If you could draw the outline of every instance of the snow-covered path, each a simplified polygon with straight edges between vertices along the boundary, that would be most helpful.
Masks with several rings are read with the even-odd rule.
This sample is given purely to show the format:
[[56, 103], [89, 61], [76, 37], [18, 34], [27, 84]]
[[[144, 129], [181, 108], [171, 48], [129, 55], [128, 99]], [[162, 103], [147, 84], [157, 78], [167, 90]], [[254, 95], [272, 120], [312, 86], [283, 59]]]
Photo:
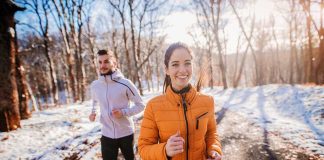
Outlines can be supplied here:
[[263, 86], [251, 88], [237, 89], [229, 89], [225, 91], [218, 91], [214, 90], [207, 93], [214, 95], [217, 105], [216, 109], [221, 109], [219, 119], [228, 110], [238, 113], [250, 121], [261, 127], [268, 132], [272, 132], [285, 139], [289, 140], [292, 144], [304, 149], [306, 152], [324, 155], [324, 91], [323, 87], [308, 87], [284, 85], [266, 85], [268, 86]]
[[[324, 159], [324, 87], [318, 86], [311, 86], [267, 85], [259, 87], [235, 89], [229, 89], [224, 91], [219, 88], [202, 90], [203, 92], [214, 96], [216, 104], [217, 120], [219, 123], [218, 129], [221, 139], [225, 155], [223, 159]], [[59, 107], [33, 113], [33, 117], [27, 120], [21, 121], [23, 128], [7, 133], [0, 132], [0, 159], [92, 159], [101, 159], [99, 138], [100, 136], [100, 125], [98, 122], [90, 123], [87, 118], [91, 109], [90, 102], [85, 103]], [[148, 93], [143, 97], [146, 102], [157, 93]], [[139, 133], [139, 127], [137, 127], [136, 133]], [[136, 125], [140, 126], [140, 122]]]

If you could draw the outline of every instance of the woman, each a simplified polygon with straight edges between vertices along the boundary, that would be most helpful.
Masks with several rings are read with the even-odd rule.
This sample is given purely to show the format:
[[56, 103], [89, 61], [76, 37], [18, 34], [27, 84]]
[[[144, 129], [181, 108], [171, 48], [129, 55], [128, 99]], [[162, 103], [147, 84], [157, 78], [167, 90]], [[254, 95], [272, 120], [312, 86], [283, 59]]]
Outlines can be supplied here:
[[189, 83], [192, 76], [193, 67], [192, 62], [193, 57], [191, 52], [187, 45], [179, 42], [173, 44], [166, 50], [164, 62], [165, 66], [166, 74], [164, 85], [164, 94], [151, 99], [148, 103], [145, 110], [138, 142], [139, 151], [141, 158], [145, 160], [166, 159], [181, 159], [192, 160], [209, 159], [220, 160], [222, 152], [216, 129], [216, 124], [214, 112], [214, 104], [213, 97], [201, 94]]

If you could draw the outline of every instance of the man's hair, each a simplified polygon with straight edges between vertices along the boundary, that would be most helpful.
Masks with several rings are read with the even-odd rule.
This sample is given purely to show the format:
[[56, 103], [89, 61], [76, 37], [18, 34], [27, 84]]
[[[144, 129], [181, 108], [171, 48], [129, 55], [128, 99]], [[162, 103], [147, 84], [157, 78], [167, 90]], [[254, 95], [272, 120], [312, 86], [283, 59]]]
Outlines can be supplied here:
[[112, 58], [116, 60], [116, 58], [114, 54], [111, 50], [100, 50], [97, 52], [98, 56], [104, 55], [108, 55], [110, 59], [111, 58]]
[[99, 55], [108, 55], [108, 51], [106, 50], [100, 50], [96, 53]]

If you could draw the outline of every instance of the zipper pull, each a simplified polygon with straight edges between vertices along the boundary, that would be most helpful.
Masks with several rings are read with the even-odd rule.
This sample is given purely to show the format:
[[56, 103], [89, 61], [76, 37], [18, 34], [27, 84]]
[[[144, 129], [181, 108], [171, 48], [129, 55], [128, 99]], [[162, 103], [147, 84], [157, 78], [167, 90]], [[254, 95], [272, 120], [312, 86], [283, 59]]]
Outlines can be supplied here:
[[182, 104], [183, 106], [185, 111], [187, 111], [187, 105], [185, 99], [183, 95], [181, 95], [182, 99]]

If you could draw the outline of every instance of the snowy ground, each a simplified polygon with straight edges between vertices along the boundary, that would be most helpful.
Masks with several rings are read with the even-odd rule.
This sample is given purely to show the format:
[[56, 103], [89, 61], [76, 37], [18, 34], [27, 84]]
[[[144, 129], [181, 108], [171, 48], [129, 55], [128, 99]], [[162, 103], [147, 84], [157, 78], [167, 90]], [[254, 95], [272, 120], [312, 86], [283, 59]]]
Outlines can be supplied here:
[[[271, 159], [271, 155], [279, 159], [301, 159], [301, 157], [307, 157], [303, 159], [324, 159], [324, 87], [314, 86], [267, 85], [259, 87], [222, 90], [220, 88], [203, 90], [203, 92], [214, 96], [219, 125], [219, 134], [221, 138], [224, 149], [224, 159], [266, 159]], [[31, 119], [21, 121], [22, 128], [8, 133], [0, 132], [0, 159], [100, 159], [100, 145], [99, 141], [100, 133], [100, 125], [98, 122], [90, 123], [87, 118], [91, 109], [90, 102], [84, 102], [86, 103], [60, 107], [34, 113]], [[145, 102], [157, 93], [147, 93], [144, 97]], [[139, 127], [135, 128], [138, 134]], [[286, 152], [295, 152], [290, 154]], [[139, 126], [140, 120], [137, 125]]]
[[[207, 93], [214, 95], [218, 107], [222, 105], [222, 109], [219, 114], [220, 115], [224, 113], [226, 117], [226, 110], [234, 111], [260, 126], [269, 132], [275, 132], [285, 139], [289, 139], [292, 143], [305, 149], [306, 151], [324, 155], [324, 88], [316, 86], [312, 87], [295, 86], [293, 87], [289, 85], [268, 85], [259, 87], [240, 89], [229, 89], [225, 91], [219, 91], [215, 90], [207, 91]], [[219, 107], [215, 109], [221, 109]]]

